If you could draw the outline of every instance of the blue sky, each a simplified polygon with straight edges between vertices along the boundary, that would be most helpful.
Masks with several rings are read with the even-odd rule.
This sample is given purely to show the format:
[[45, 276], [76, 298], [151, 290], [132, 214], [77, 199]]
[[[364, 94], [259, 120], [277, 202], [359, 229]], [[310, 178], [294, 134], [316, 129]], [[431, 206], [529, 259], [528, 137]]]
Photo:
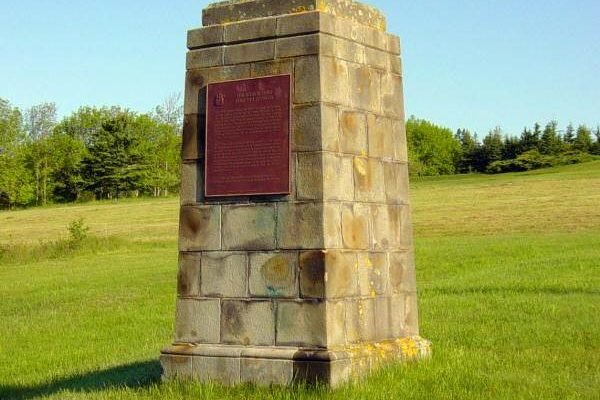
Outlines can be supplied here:
[[[402, 37], [407, 112], [453, 129], [464, 127], [483, 134], [499, 124], [508, 133], [518, 134], [525, 125], [557, 119], [562, 127], [570, 121], [596, 126], [600, 121], [600, 0], [512, 0], [418, 1], [373, 0], [365, 2], [381, 9], [388, 17], [388, 30]], [[171, 93], [183, 90], [186, 29], [200, 26], [200, 12], [209, 1], [187, 0], [1, 0], [0, 6], [0, 96], [23, 108], [46, 101], [55, 101], [62, 116], [84, 105], [121, 105], [139, 111], [149, 111]]]

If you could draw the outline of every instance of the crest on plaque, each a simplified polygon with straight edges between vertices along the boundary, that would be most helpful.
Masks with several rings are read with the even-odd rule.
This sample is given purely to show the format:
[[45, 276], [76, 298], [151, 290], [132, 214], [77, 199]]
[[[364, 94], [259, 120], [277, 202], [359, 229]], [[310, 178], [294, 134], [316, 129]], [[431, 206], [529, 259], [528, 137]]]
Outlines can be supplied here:
[[215, 99], [215, 105], [218, 106], [223, 106], [225, 103], [225, 95], [222, 93], [220, 92], [216, 94]]

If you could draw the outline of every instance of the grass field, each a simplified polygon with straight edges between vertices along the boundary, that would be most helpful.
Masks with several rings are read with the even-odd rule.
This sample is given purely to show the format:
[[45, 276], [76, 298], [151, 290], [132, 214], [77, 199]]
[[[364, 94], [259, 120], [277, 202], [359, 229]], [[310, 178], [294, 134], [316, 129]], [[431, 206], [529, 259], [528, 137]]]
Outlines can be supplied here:
[[[0, 248], [6, 249], [0, 265], [0, 399], [177, 399], [181, 398], [318, 399], [600, 399], [600, 162], [519, 174], [447, 177], [414, 180], [411, 188], [416, 232], [421, 334], [433, 342], [434, 357], [419, 364], [390, 366], [358, 384], [349, 384], [333, 392], [323, 388], [300, 387], [292, 389], [243, 386], [233, 388], [177, 382], [161, 383], [157, 354], [171, 340], [174, 312], [176, 265], [177, 199], [147, 200], [43, 208], [12, 212], [0, 212]], [[84, 217], [94, 236], [92, 251], [77, 250], [70, 254], [27, 257], [24, 253], [36, 254], [36, 248], [65, 237], [67, 224], [78, 217]]]

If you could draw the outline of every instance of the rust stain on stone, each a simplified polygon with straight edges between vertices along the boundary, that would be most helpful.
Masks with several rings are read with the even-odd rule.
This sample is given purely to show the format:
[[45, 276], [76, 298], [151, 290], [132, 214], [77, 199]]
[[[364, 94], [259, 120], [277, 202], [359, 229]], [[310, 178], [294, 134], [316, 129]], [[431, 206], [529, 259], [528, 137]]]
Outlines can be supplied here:
[[354, 160], [354, 169], [356, 173], [357, 181], [360, 190], [364, 191], [368, 191], [372, 189], [372, 182], [371, 171], [369, 163], [367, 159], [357, 157]]
[[285, 287], [291, 279], [291, 269], [288, 261], [285, 257], [278, 255], [273, 257], [263, 264], [261, 268], [261, 275], [269, 287]]

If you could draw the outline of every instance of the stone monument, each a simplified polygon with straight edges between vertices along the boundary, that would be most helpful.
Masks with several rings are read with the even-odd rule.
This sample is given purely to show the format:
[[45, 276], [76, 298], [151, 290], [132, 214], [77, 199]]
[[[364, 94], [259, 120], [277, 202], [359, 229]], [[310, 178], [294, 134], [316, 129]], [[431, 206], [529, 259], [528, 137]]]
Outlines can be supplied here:
[[177, 377], [225, 383], [289, 384], [297, 381], [320, 382], [333, 386], [363, 375], [385, 362], [418, 358], [429, 355], [429, 342], [419, 337], [403, 103], [403, 93], [399, 38], [387, 33], [385, 17], [375, 9], [350, 0], [235, 0], [210, 4], [203, 12], [203, 27], [188, 32], [179, 245], [180, 255], [174, 344], [162, 351], [161, 361], [165, 378]]

